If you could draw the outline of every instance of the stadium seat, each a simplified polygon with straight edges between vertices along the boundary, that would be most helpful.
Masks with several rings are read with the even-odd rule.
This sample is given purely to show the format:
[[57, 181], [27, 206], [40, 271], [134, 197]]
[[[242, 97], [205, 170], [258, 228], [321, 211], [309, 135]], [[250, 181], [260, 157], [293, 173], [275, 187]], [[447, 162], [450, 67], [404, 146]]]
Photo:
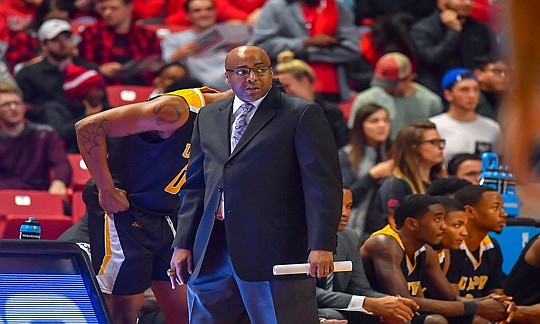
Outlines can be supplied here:
[[154, 88], [149, 86], [123, 85], [110, 85], [106, 87], [107, 96], [109, 104], [113, 107], [140, 102], [147, 100]]
[[40, 215], [44, 214], [49, 215], [63, 215], [64, 213], [62, 200], [61, 196], [52, 194], [46, 191], [20, 190], [0, 190], [0, 214], [9, 214]]
[[66, 230], [73, 225], [71, 217], [60, 215], [56, 215], [14, 214], [2, 214], [0, 217], [0, 238], [5, 239], [14, 239], [19, 238], [20, 225], [30, 217], [34, 217], [40, 224], [41, 228], [41, 239], [55, 240]]
[[47, 191], [17, 190], [0, 190], [0, 238], [18, 238], [20, 225], [30, 217], [34, 217], [41, 224], [42, 230], [42, 239], [55, 239], [73, 224], [71, 217], [64, 216], [63, 205], [61, 196], [48, 193]]
[[81, 155], [72, 153], [67, 155], [70, 165], [72, 169], [72, 177], [71, 182], [69, 186], [74, 192], [83, 190], [84, 186], [91, 176]]

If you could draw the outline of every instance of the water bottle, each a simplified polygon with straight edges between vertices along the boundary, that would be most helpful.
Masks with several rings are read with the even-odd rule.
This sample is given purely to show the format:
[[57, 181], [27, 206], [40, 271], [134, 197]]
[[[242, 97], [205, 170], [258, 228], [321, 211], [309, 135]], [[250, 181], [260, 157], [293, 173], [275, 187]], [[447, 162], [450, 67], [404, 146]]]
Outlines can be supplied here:
[[29, 217], [29, 219], [22, 224], [20, 228], [20, 232], [19, 239], [40, 239], [41, 235], [41, 228], [40, 223], [36, 221], [34, 217]]

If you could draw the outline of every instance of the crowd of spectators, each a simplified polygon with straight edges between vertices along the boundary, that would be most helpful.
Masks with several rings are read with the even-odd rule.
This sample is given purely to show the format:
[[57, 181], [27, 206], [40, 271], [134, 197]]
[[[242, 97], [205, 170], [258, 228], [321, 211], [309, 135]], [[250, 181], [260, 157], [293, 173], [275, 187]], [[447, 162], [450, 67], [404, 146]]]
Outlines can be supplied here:
[[503, 152], [499, 122], [504, 97], [509, 94], [511, 66], [505, 56], [506, 29], [500, 18], [504, 2], [477, 0], [424, 0], [420, 1], [386, 0], [180, 0], [7, 0], [8, 4], [0, 7], [0, 144], [3, 153], [0, 163], [0, 188], [45, 190], [65, 197], [71, 175], [65, 154], [79, 152], [73, 125], [82, 118], [109, 108], [106, 89], [110, 85], [140, 85], [154, 88], [151, 97], [178, 87], [205, 85], [220, 90], [228, 90], [223, 69], [226, 53], [236, 45], [249, 44], [266, 49], [274, 65], [274, 71], [287, 93], [319, 103], [332, 127], [339, 152], [344, 184], [353, 192], [352, 215], [347, 226], [363, 240], [389, 223], [394, 226], [393, 212], [401, 198], [411, 194], [424, 194], [447, 185], [440, 182], [450, 175], [478, 185], [481, 171], [480, 153], [487, 151]]

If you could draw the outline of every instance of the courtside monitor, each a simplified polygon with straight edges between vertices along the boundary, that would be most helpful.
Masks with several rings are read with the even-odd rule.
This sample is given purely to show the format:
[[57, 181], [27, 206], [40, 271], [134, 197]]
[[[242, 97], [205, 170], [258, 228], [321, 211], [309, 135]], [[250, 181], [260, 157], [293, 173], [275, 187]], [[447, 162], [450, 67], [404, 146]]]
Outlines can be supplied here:
[[26, 323], [30, 324], [43, 323], [55, 324], [66, 323], [110, 323], [108, 314], [88, 257], [75, 243], [43, 240], [0, 240], [0, 323]]

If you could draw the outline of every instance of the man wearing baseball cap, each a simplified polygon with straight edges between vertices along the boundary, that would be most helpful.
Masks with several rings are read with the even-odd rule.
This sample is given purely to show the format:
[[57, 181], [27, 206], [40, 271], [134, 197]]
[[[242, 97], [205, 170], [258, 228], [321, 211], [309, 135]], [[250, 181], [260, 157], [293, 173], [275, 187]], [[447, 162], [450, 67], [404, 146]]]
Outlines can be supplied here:
[[59, 19], [49, 19], [44, 22], [38, 30], [38, 36], [42, 53], [42, 57], [22, 68], [16, 76], [16, 80], [23, 94], [25, 102], [35, 105], [28, 117], [35, 121], [43, 121], [39, 105], [45, 102], [54, 100], [62, 102], [66, 100], [63, 88], [64, 80], [64, 75], [63, 71], [64, 67], [72, 64], [85, 67], [91, 69], [97, 69], [96, 66], [89, 63], [75, 55], [76, 51], [73, 40], [72, 30], [70, 25], [67, 21]]
[[444, 155], [447, 160], [451, 159], [455, 154], [462, 153], [481, 153], [487, 151], [494, 151], [496, 142], [500, 135], [500, 128], [498, 123], [491, 119], [482, 116], [476, 113], [476, 109], [479, 101], [480, 91], [479, 83], [473, 71], [466, 68], [455, 68], [446, 72], [441, 81], [441, 86], [443, 90], [444, 98], [449, 104], [448, 112], [430, 118], [430, 121], [436, 124], [438, 131], [442, 138], [446, 139], [446, 146], [444, 151]]
[[377, 62], [371, 82], [371, 87], [358, 94], [353, 103], [351, 113], [349, 119], [349, 126], [352, 127], [356, 112], [359, 108], [368, 104], [375, 104], [386, 108], [389, 112], [392, 125], [392, 137], [394, 137], [402, 126], [412, 123], [425, 120], [434, 115], [442, 112], [442, 104], [440, 98], [428, 89], [412, 80], [415, 78], [409, 58], [398, 52], [392, 52], [384, 55]]

